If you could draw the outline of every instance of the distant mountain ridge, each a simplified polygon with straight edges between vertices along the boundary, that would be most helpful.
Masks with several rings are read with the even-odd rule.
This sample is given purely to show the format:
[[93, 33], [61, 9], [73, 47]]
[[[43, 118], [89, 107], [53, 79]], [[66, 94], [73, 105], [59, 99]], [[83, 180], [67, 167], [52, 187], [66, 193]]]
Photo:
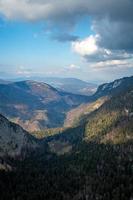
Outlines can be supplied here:
[[28, 80], [29, 81], [24, 81], [7, 84], [0, 84], [0, 113], [1, 113], [13, 121], [19, 124], [24, 128], [29, 131], [41, 130], [42, 129], [46, 128], [62, 126], [63, 123], [65, 118], [66, 112], [75, 107], [83, 103], [88, 102], [89, 98], [89, 97], [67, 93], [59, 91], [51, 86], [47, 84]]
[[[84, 95], [90, 96], [90, 95], [94, 94], [97, 88], [97, 85], [92, 83], [87, 82], [76, 78], [67, 78], [51, 77], [32, 77], [28, 79], [30, 80], [34, 80], [38, 82], [42, 82], [48, 84], [57, 89], [61, 91], [75, 94]], [[24, 78], [20, 78], [16, 81], [21, 81], [21, 79], [24, 80]]]
[[0, 84], [7, 84], [11, 83], [11, 81], [0, 79]]

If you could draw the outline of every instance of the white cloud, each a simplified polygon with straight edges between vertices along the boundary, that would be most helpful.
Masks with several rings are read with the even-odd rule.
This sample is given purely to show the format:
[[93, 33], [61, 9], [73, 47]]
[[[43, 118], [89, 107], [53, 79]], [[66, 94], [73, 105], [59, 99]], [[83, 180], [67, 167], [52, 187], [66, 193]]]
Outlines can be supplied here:
[[99, 39], [100, 41], [100, 36], [98, 35], [90, 35], [90, 36], [82, 40], [78, 41], [72, 42], [72, 50], [76, 53], [85, 58], [89, 61], [92, 62], [94, 59], [94, 63], [97, 59], [97, 61], [102, 60], [107, 60], [113, 57], [116, 52], [114, 54], [111, 50], [103, 48], [101, 48], [98, 44]]
[[67, 68], [71, 70], [75, 70], [80, 69], [80, 66], [73, 64], [72, 64], [67, 67]]
[[98, 35], [95, 36], [91, 35], [90, 36], [82, 40], [78, 41], [72, 42], [72, 47], [73, 51], [74, 51], [79, 54], [83, 56], [89, 55], [93, 55], [94, 54], [98, 51], [98, 47], [96, 43], [96, 41], [98, 37]]
[[100, 68], [113, 67], [117, 67], [115, 66], [122, 68], [126, 66], [126, 68], [129, 67], [127, 68], [133, 67], [132, 63], [130, 63], [130, 60], [111, 60], [109, 61], [99, 62], [95, 64], [95, 68]]
[[[78, 41], [72, 42], [72, 50], [76, 53], [80, 55], [80, 56], [84, 58], [90, 63], [95, 62], [93, 63], [101, 62], [99, 63], [104, 63], [105, 61], [111, 63], [112, 61], [112, 65], [119, 64], [117, 63], [120, 59], [121, 63], [125, 61], [123, 60], [127, 60], [133, 58], [133, 53], [131, 52], [127, 52], [124, 50], [113, 50], [104, 48], [99, 45], [99, 41], [101, 40], [101, 36], [99, 35], [90, 35], [90, 36], [82, 40]], [[124, 61], [121, 61], [122, 60]]]
[[[57, 29], [58, 24], [64, 26], [62, 30], [69, 28], [79, 22], [79, 19], [85, 16], [91, 16], [93, 28], [93, 31], [95, 31], [96, 35], [100, 35], [101, 38], [99, 42], [100, 46], [107, 49], [119, 50], [123, 49], [128, 51], [129, 50], [133, 50], [133, 11], [132, 13], [133, 7], [133, 0], [98, 0], [100, 1], [94, 0], [62, 0], [64, 1], [58, 0], [0, 0], [0, 15], [4, 16], [10, 20], [23, 20], [32, 21], [41, 20], [45, 21], [47, 25], [51, 28], [53, 24]], [[83, 54], [87, 53], [91, 54], [98, 49], [94, 41], [96, 40], [95, 36], [90, 36], [84, 41], [80, 41], [75, 44], [75, 48]], [[67, 33], [68, 34], [64, 37], [69, 36], [69, 41], [73, 39], [78, 39], [71, 36]], [[89, 43], [90, 48], [88, 46], [84, 47], [86, 43]], [[61, 37], [61, 40], [64, 40], [64, 38]]]
[[30, 69], [26, 69], [24, 66], [20, 66], [20, 68], [19, 66], [15, 73], [18, 75], [22, 75], [23, 77], [23, 75], [27, 76], [27, 77], [31, 75], [31, 70]]
[[49, 3], [43, 3], [43, 4], [33, 1], [35, 2], [24, 0], [23, 1], [17, 0], [0, 0], [0, 12], [4, 15], [9, 19], [17, 19], [28, 20], [30, 21], [39, 19], [43, 18], [47, 18], [47, 17], [51, 12], [52, 14], [52, 8], [53, 6]]

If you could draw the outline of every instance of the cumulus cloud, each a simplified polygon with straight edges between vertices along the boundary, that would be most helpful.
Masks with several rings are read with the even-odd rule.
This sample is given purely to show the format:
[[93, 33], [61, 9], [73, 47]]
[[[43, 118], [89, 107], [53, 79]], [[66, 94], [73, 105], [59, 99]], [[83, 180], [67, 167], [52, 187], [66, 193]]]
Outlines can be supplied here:
[[96, 62], [110, 60], [115, 60], [128, 59], [132, 58], [133, 54], [129, 52], [128, 53], [124, 50], [115, 50], [107, 49], [103, 47], [99, 46], [98, 42], [100, 37], [99, 35], [95, 35], [95, 36], [92, 35], [82, 40], [73, 42], [72, 45], [72, 47], [73, 51], [77, 53], [86, 59], [90, 62]]
[[72, 47], [74, 51], [83, 56], [93, 55], [94, 54], [98, 51], [98, 47], [96, 43], [97, 37], [99, 36], [94, 36], [92, 35], [82, 40], [78, 41], [72, 43]]
[[133, 55], [132, 51], [126, 51], [125, 49], [119, 50], [108, 48], [107, 50], [104, 46], [100, 46], [99, 43], [100, 37], [99, 35], [95, 35], [95, 36], [92, 35], [82, 40], [73, 42], [72, 45], [72, 47], [73, 51], [80, 55], [80, 56], [84, 58], [89, 62], [89, 66], [97, 71], [97, 70], [101, 70], [112, 68], [117, 68], [124, 69], [133, 68]]

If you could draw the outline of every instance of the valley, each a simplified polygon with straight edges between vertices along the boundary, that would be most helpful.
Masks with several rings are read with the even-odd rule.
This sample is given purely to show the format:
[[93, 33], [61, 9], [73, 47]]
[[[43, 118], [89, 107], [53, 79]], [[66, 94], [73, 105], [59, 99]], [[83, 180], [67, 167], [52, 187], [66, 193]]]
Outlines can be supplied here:
[[[92, 200], [96, 199], [107, 200], [118, 200], [116, 199], [127, 200], [132, 199], [133, 193], [133, 145], [133, 77], [127, 77], [99, 87], [96, 93], [85, 102], [78, 106], [69, 111], [66, 120], [66, 126], [59, 127], [50, 129], [48, 128], [30, 133], [24, 131], [21, 127], [10, 122], [4, 117], [0, 115], [0, 130], [1, 146], [0, 153], [1, 157], [0, 164], [1, 168], [0, 175], [0, 189], [2, 200], [7, 199], [45, 199], [50, 200], [57, 199], [70, 200], [68, 199], [76, 200], [87, 199]], [[34, 96], [30, 87], [21, 82], [23, 88], [32, 93], [32, 102], [38, 93], [42, 92], [41, 96], [46, 98], [46, 93], [34, 89]], [[55, 100], [60, 99], [56, 90], [56, 94]], [[19, 86], [19, 82], [14, 84]]]

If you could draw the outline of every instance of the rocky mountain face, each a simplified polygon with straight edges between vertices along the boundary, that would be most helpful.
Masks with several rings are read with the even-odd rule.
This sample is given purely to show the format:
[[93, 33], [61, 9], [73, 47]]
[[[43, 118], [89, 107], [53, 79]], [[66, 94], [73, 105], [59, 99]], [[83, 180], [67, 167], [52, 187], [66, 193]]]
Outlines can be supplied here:
[[21, 81], [23, 82], [19, 82], [7, 84], [0, 84], [0, 113], [7, 117], [12, 121], [17, 123], [27, 130], [30, 131], [40, 130], [45, 128], [58, 127], [63, 125], [66, 114], [66, 112], [75, 107], [79, 105], [88, 101], [88, 97], [83, 96], [79, 95], [70, 94], [70, 93], [61, 92], [50, 86], [46, 84], [38, 82], [32, 81]]
[[0, 115], [0, 157], [8, 157], [19, 158], [24, 157], [27, 152], [33, 150], [38, 147], [37, 139], [36, 139], [30, 135], [18, 125], [17, 125], [13, 123], [8, 121], [4, 116]]
[[95, 94], [94, 95], [95, 98], [98, 98], [104, 96], [113, 96], [113, 95], [121, 93], [123, 91], [125, 91], [131, 88], [132, 88], [133, 84], [133, 76], [129, 77], [127, 77], [116, 80], [110, 83], [106, 83], [99, 86]]

